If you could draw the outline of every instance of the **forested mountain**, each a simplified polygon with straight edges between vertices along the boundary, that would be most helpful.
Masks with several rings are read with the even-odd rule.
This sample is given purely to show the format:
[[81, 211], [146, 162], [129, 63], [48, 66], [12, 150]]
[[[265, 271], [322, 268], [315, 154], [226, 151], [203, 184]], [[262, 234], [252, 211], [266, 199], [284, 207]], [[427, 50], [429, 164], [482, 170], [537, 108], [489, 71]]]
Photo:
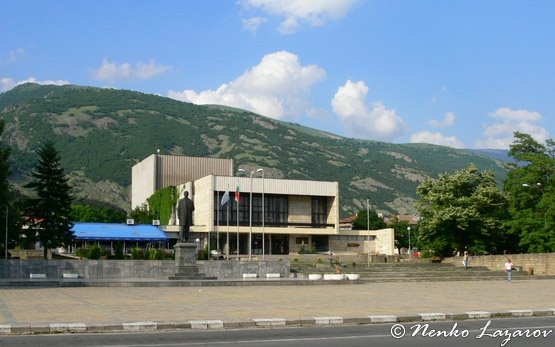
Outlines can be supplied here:
[[24, 84], [0, 95], [0, 117], [6, 122], [5, 139], [12, 150], [11, 161], [13, 183], [20, 185], [28, 179], [28, 174], [37, 159], [36, 149], [48, 139], [52, 139], [62, 158], [62, 164], [70, 178], [77, 197], [109, 202], [129, 210], [131, 175], [131, 166], [159, 149], [162, 154], [232, 158], [236, 167], [250, 169], [265, 168], [265, 177], [338, 181], [340, 186], [340, 201], [342, 217], [364, 208], [368, 197], [373, 208], [386, 214], [401, 213], [413, 213], [417, 187], [424, 177], [460, 169], [473, 162], [482, 170], [487, 169], [494, 170], [499, 181], [507, 174], [502, 162], [478, 153], [425, 144], [396, 144], [347, 138], [290, 123], [278, 121], [243, 110], [220, 106], [200, 106], [177, 101], [168, 98], [131, 91], [66, 85], [62, 86]]

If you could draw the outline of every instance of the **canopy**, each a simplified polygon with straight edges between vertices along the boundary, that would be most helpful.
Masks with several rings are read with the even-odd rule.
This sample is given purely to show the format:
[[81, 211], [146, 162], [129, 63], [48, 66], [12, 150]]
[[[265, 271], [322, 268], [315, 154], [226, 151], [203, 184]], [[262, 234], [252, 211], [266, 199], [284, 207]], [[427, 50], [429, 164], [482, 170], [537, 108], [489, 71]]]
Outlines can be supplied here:
[[102, 240], [109, 241], [165, 241], [169, 238], [159, 227], [147, 224], [132, 225], [112, 223], [86, 223], [76, 222], [72, 229], [75, 239], [79, 241], [98, 241]]

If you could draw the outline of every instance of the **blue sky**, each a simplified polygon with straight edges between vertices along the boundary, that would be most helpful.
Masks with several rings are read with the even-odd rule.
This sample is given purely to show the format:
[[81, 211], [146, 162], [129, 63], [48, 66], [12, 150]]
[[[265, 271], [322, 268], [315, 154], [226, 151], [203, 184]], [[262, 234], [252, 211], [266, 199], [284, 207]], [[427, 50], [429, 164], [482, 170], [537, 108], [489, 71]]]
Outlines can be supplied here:
[[297, 123], [344, 136], [398, 143], [425, 142], [463, 148], [508, 148], [516, 130], [532, 134], [540, 143], [553, 136], [555, 127], [555, 1], [471, 0], [278, 0], [128, 1], [3, 0], [0, 27], [0, 93], [31, 80], [45, 84], [73, 84], [135, 90], [199, 104], [223, 104], [247, 109], [273, 118]]

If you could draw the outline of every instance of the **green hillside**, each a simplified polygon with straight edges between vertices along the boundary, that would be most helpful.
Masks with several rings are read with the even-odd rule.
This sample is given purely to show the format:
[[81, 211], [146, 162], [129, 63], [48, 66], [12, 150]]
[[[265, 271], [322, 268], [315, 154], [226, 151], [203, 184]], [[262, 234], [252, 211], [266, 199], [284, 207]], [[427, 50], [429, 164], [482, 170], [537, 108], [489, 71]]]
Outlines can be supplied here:
[[44, 86], [26, 83], [0, 95], [0, 117], [6, 122], [5, 139], [12, 149], [13, 180], [18, 183], [24, 182], [36, 159], [35, 150], [47, 139], [52, 139], [60, 153], [63, 164], [78, 197], [111, 202], [129, 210], [131, 175], [131, 166], [159, 149], [164, 154], [234, 158], [235, 166], [250, 169], [265, 168], [266, 177], [339, 181], [341, 212], [344, 217], [363, 207], [367, 197], [376, 209], [387, 214], [414, 212], [415, 189], [424, 177], [465, 167], [472, 162], [482, 169], [494, 170], [499, 180], [507, 174], [500, 162], [479, 154], [445, 147], [420, 144], [395, 144], [346, 138], [291, 123], [281, 122], [239, 109], [214, 105], [200, 106], [176, 101], [168, 98], [131, 91], [75, 86]]

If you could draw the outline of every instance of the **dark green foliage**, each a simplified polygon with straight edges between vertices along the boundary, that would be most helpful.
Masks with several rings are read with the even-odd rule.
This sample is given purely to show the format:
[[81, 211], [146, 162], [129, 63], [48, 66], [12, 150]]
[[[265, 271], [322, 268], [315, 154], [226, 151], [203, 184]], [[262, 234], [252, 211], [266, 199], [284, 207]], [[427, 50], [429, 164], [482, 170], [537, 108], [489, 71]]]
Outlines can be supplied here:
[[200, 260], [208, 260], [209, 258], [209, 253], [208, 246], [205, 246], [203, 249], [198, 252], [197, 259]]
[[83, 258], [94, 260], [98, 260], [99, 259], [103, 256], [105, 255], [105, 251], [103, 247], [102, 247], [97, 243], [95, 244], [85, 246], [87, 247], [80, 248], [76, 250], [76, 256]]
[[139, 206], [138, 206], [134, 209], [133, 209], [129, 215], [129, 218], [133, 219], [135, 224], [151, 224], [152, 220], [156, 219], [153, 213], [149, 210], [148, 205], [145, 203]]
[[306, 249], [305, 245], [301, 245], [298, 251], [298, 254], [316, 254], [317, 252], [316, 248], [314, 244], [312, 244], [307, 248]]
[[517, 132], [515, 136], [516, 140], [511, 146], [509, 155], [519, 161], [519, 165], [513, 165], [504, 184], [504, 189], [509, 195], [511, 219], [507, 223], [509, 230], [507, 237], [509, 241], [509, 251], [542, 252], [555, 252], [555, 143], [551, 140], [546, 141], [545, 145], [538, 143], [530, 135]]
[[179, 197], [179, 192], [175, 186], [168, 186], [157, 191], [150, 197], [147, 200], [150, 213], [155, 219], [159, 219], [162, 225], [168, 225], [171, 216], [174, 208], [175, 207]]
[[124, 259], [123, 247], [123, 243], [118, 241], [114, 245], [114, 258], [118, 260]]
[[173, 259], [173, 253], [164, 251], [166, 250], [155, 248], [146, 249], [142, 248], [134, 247], [131, 252], [132, 259], [137, 260], [169, 260]]
[[10, 173], [10, 165], [9, 161], [10, 155], [10, 149], [5, 144], [4, 138], [2, 135], [4, 131], [4, 123], [2, 119], [0, 119], [0, 230], [5, 231], [6, 225], [8, 229], [8, 240], [7, 245], [4, 237], [1, 238], [1, 256], [4, 256], [6, 247], [10, 248], [14, 246], [18, 241], [21, 224], [19, 209], [21, 205], [21, 200], [17, 192], [13, 190], [8, 180]]
[[72, 204], [70, 217], [73, 222], [87, 222], [110, 223], [124, 223], [126, 218], [127, 214], [124, 210], [114, 207], [110, 208], [106, 207], [95, 207], [88, 205], [77, 204], [73, 206]]
[[386, 225], [383, 219], [379, 217], [375, 210], [369, 210], [369, 220], [367, 217], [367, 210], [361, 210], [357, 213], [357, 217], [353, 224], [353, 230], [367, 230], [368, 224], [369, 222], [369, 230], [375, 230], [382, 229], [386, 227]]
[[442, 174], [435, 180], [427, 179], [419, 186], [417, 192], [420, 198], [418, 202], [418, 208], [421, 218], [419, 225], [419, 242], [423, 248], [435, 251], [437, 255], [447, 256], [452, 254], [456, 251], [468, 250], [475, 254], [492, 253], [498, 253], [504, 249], [503, 236], [505, 232], [503, 223], [508, 217], [507, 211], [508, 201], [504, 194], [497, 188], [493, 173], [488, 171], [480, 172], [476, 166], [471, 165], [467, 168], [451, 173]]
[[71, 202], [70, 187], [60, 163], [60, 157], [52, 142], [46, 142], [38, 151], [39, 159], [34, 171], [31, 174], [32, 180], [24, 186], [31, 189], [35, 192], [35, 196], [29, 199], [28, 222], [30, 226], [27, 236], [30, 240], [38, 239], [44, 248], [44, 257], [47, 258], [47, 251], [50, 249], [70, 244], [74, 235], [71, 230], [72, 226], [70, 215], [71, 211]]
[[[407, 248], [408, 250], [409, 244], [409, 233], [408, 229], [409, 225], [406, 221], [404, 221], [394, 218], [387, 227], [391, 227], [394, 229], [395, 241], [395, 247], [399, 249], [402, 248]], [[417, 229], [415, 225], [411, 225], [410, 236], [411, 240], [410, 244], [411, 248], [417, 247]]]
[[[0, 114], [10, 126], [9, 135], [13, 142], [14, 176], [21, 183], [32, 166], [33, 150], [45, 137], [53, 140], [63, 157], [62, 164], [66, 171], [82, 174], [94, 183], [109, 180], [127, 189], [131, 182], [131, 166], [160, 149], [162, 154], [218, 157], [234, 159], [234, 167], [263, 167], [268, 178], [308, 179], [340, 182], [341, 215], [353, 214], [370, 193], [372, 206], [386, 213], [414, 213], [412, 201], [416, 199], [416, 187], [426, 176], [436, 176], [441, 172], [458, 170], [473, 162], [480, 168], [494, 170], [501, 180], [507, 170], [496, 162], [483, 156], [445, 147], [413, 144], [403, 145], [346, 138], [291, 123], [282, 122], [233, 108], [216, 106], [197, 106], [157, 96], [130, 91], [72, 86], [41, 86], [26, 83], [0, 95]], [[124, 206], [129, 201], [118, 201], [117, 206]], [[88, 196], [94, 196], [94, 192], [88, 192]]]

